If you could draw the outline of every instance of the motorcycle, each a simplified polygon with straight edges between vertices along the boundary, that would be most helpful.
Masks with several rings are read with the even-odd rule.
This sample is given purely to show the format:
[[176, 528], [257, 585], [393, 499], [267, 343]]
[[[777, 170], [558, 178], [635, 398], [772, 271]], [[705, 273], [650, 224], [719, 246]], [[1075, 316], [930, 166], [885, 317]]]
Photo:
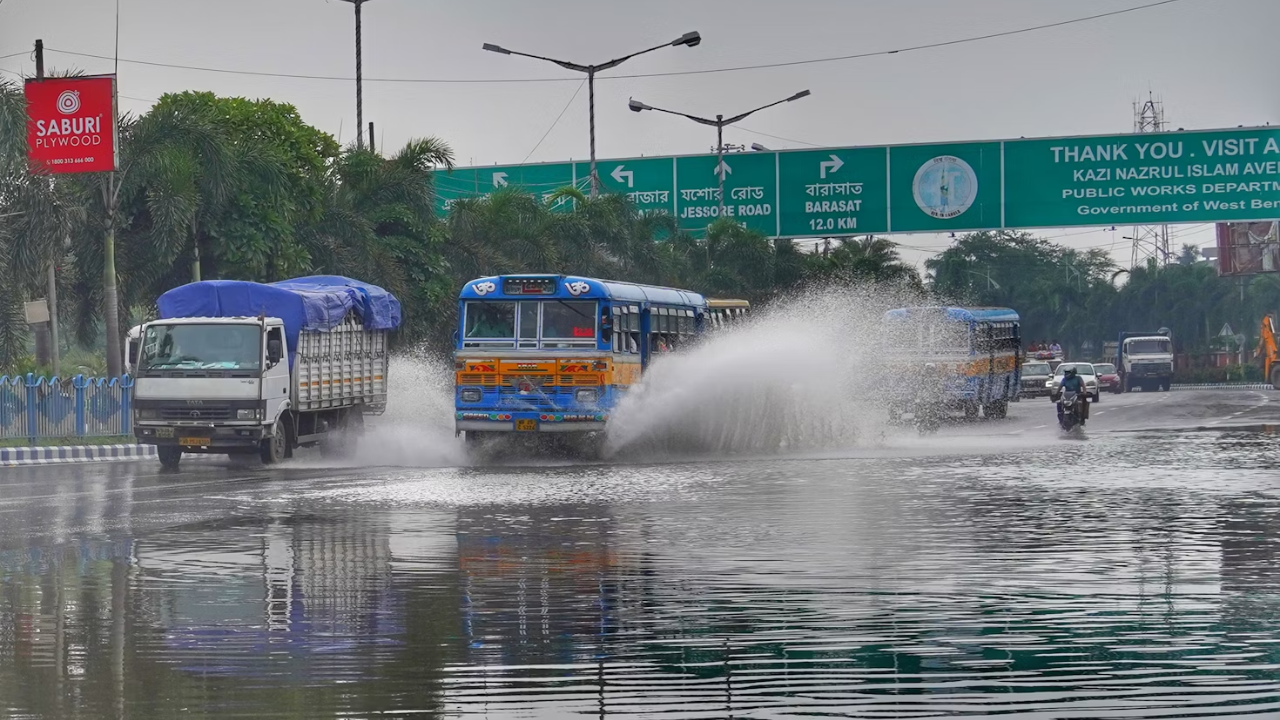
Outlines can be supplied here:
[[1077, 392], [1063, 391], [1058, 401], [1058, 409], [1059, 425], [1064, 432], [1070, 432], [1077, 427], [1083, 427], [1085, 423], [1082, 405], [1085, 401], [1084, 397]]
[[944, 409], [935, 399], [934, 401], [917, 403], [914, 414], [915, 423], [919, 434], [926, 435], [936, 433], [941, 427]]

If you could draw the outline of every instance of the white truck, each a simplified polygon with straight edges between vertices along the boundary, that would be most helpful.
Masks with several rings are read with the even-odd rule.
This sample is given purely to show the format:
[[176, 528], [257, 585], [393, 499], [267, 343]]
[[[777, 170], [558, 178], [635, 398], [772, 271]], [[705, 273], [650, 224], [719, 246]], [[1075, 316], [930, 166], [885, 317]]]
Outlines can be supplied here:
[[1157, 332], [1121, 332], [1118, 338], [1115, 364], [1123, 392], [1140, 389], [1146, 392], [1169, 390], [1172, 383], [1174, 359], [1172, 340], [1164, 329]]
[[176, 470], [184, 453], [257, 454], [265, 464], [278, 463], [300, 446], [319, 446], [324, 451], [341, 450], [363, 425], [363, 415], [385, 411], [388, 394], [388, 333], [400, 323], [399, 301], [381, 288], [338, 276], [315, 276], [265, 285], [238, 281], [209, 281], [187, 284], [163, 294], [157, 303], [162, 318], [140, 327], [133, 386], [133, 429], [139, 442], [156, 445], [161, 465]]

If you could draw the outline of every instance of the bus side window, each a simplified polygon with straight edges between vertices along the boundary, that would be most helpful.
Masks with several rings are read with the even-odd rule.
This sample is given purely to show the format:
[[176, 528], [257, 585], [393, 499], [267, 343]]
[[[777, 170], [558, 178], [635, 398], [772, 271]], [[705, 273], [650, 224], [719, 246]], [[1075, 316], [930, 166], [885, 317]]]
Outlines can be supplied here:
[[611, 341], [611, 350], [615, 353], [624, 353], [628, 352], [624, 339], [626, 335], [624, 324], [625, 320], [622, 312], [623, 308], [615, 306], [610, 309], [613, 317], [613, 329]]
[[627, 312], [625, 315], [627, 333], [628, 337], [627, 342], [627, 352], [634, 354], [639, 354], [641, 346], [640, 327], [640, 307], [633, 305], [626, 308]]

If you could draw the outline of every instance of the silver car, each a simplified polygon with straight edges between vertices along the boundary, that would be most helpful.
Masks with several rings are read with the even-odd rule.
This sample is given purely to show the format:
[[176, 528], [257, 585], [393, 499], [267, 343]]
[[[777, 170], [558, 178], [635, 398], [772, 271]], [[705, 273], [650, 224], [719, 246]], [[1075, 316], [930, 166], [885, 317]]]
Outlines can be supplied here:
[[1064, 362], [1055, 369], [1054, 375], [1045, 385], [1049, 392], [1051, 401], [1057, 402], [1061, 382], [1067, 368], [1074, 368], [1084, 382], [1086, 394], [1089, 400], [1096, 403], [1100, 398], [1098, 375], [1092, 363], [1070, 362]]
[[1049, 395], [1051, 390], [1046, 385], [1053, 378], [1053, 373], [1048, 361], [1030, 361], [1023, 364], [1021, 370], [1021, 378], [1020, 397], [1037, 397]]

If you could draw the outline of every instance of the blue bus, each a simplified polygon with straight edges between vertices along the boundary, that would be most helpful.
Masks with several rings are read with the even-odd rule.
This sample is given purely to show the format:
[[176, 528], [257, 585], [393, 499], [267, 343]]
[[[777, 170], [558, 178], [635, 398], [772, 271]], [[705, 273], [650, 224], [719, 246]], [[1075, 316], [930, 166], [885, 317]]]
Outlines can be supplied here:
[[1022, 353], [1019, 314], [1008, 308], [935, 306], [898, 308], [884, 314], [884, 327], [887, 343], [887, 360], [891, 374], [900, 380], [890, 392], [890, 411], [897, 414], [914, 394], [912, 379], [925, 363], [934, 363], [942, 374], [942, 403], [963, 410], [967, 417], [976, 417], [980, 409], [987, 418], [1002, 418], [1007, 414], [1008, 404], [1019, 400]]
[[460, 326], [455, 337], [455, 429], [471, 444], [497, 433], [595, 433], [604, 430], [612, 410], [655, 358], [691, 344], [707, 325], [708, 302], [702, 295], [684, 290], [566, 275], [508, 275], [475, 279], [464, 286], [459, 297]]

